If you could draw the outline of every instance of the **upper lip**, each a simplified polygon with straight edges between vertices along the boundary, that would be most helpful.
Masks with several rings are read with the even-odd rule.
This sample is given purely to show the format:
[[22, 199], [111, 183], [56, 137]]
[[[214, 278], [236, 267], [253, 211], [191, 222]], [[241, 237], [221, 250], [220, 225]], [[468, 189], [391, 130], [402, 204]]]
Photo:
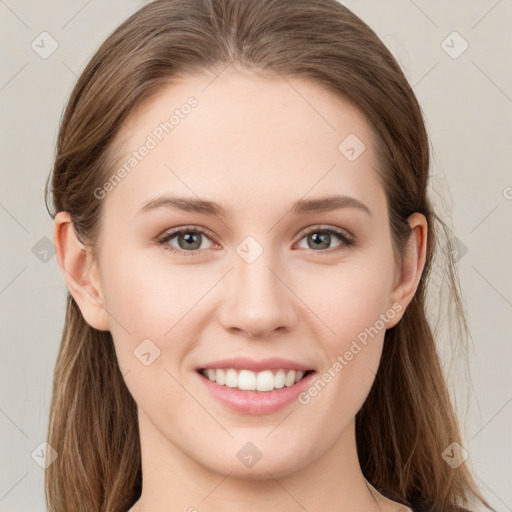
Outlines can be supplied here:
[[236, 357], [234, 358], [224, 359], [211, 362], [200, 367], [197, 369], [226, 369], [230, 368], [237, 369], [247, 369], [256, 372], [271, 369], [290, 369], [306, 371], [313, 370], [311, 367], [294, 361], [276, 357], [256, 360], [246, 357]]

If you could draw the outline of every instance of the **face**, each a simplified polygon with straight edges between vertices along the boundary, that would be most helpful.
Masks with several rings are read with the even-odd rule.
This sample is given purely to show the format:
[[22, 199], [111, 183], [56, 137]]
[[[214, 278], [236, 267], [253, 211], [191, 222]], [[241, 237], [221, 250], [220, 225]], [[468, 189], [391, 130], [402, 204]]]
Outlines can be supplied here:
[[[123, 152], [116, 169], [126, 168], [96, 193], [104, 207], [97, 264], [99, 283], [120, 366], [127, 386], [138, 405], [142, 444], [153, 448], [156, 457], [174, 453], [187, 465], [195, 464], [212, 471], [253, 478], [286, 475], [320, 459], [347, 435], [372, 386], [382, 351], [385, 329], [397, 323], [402, 305], [393, 300], [395, 269], [385, 194], [376, 174], [377, 162], [371, 130], [358, 111], [317, 84], [299, 79], [265, 78], [227, 69], [218, 76], [189, 76], [173, 83], [130, 115], [120, 141]], [[303, 367], [313, 371], [297, 384], [272, 391], [242, 391], [211, 382], [197, 370], [233, 356], [256, 361], [281, 357], [289, 362], [267, 362], [268, 369]], [[205, 207], [180, 209], [169, 201], [178, 199], [209, 202]], [[243, 360], [218, 367], [251, 368]], [[260, 452], [262, 458], [252, 467], [246, 457]], [[318, 199], [337, 197], [337, 203]]]

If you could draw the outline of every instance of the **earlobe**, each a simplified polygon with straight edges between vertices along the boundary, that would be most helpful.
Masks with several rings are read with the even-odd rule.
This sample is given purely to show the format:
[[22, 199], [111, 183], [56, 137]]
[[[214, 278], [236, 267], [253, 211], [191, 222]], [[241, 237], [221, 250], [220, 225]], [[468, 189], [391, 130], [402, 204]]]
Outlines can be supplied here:
[[427, 237], [428, 227], [425, 216], [419, 213], [414, 213], [408, 219], [411, 231], [403, 258], [400, 277], [394, 288], [390, 297], [390, 305], [398, 303], [402, 306], [399, 313], [388, 323], [387, 328], [389, 329], [398, 323], [404, 314], [407, 307], [414, 297], [422, 275], [426, 260]]
[[90, 326], [99, 330], [109, 331], [109, 318], [105, 306], [105, 302], [96, 262], [93, 261], [90, 249], [80, 242], [76, 235], [71, 217], [68, 212], [57, 212], [55, 218], [53, 235], [57, 260], [69, 291], [79, 307], [85, 320]]

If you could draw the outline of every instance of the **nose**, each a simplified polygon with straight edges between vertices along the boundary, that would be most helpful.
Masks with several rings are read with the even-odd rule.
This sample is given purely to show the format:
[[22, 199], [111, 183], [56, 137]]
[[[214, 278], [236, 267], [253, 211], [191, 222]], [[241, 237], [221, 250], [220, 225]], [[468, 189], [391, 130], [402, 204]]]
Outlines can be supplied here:
[[234, 268], [224, 281], [225, 290], [218, 318], [225, 329], [238, 334], [242, 333], [251, 338], [267, 338], [272, 337], [274, 331], [286, 331], [293, 330], [297, 321], [299, 300], [291, 288], [289, 282], [289, 273], [284, 271], [282, 265], [277, 264], [275, 260], [271, 258], [270, 251], [265, 251], [254, 261], [249, 263], [235, 253]]

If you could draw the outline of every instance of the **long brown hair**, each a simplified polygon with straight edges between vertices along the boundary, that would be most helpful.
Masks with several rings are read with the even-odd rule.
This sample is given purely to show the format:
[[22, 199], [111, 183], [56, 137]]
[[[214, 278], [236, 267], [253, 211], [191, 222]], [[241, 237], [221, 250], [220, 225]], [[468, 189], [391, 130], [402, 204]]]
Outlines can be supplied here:
[[[428, 221], [427, 261], [419, 286], [401, 321], [386, 332], [381, 363], [370, 393], [356, 418], [356, 436], [361, 468], [368, 481], [382, 494], [413, 507], [447, 511], [470, 504], [476, 497], [490, 508], [480, 493], [465, 462], [455, 469], [443, 460], [442, 453], [452, 442], [463, 443], [426, 311], [427, 290], [436, 254], [440, 258], [462, 334], [459, 342], [464, 348], [468, 334], [452, 251], [443, 251], [443, 239], [450, 236], [449, 229], [433, 210], [428, 194], [430, 158], [429, 143], [421, 108], [397, 61], [369, 26], [336, 0], [157, 0], [146, 5], [121, 24], [98, 49], [75, 84], [60, 124], [55, 162], [45, 188], [47, 208], [53, 219], [58, 211], [69, 211], [78, 238], [96, 252], [102, 205], [93, 192], [111, 177], [117, 155], [116, 136], [129, 113], [182, 73], [217, 72], [230, 64], [257, 72], [310, 79], [350, 102], [363, 114], [374, 131], [379, 162], [378, 175], [386, 194], [395, 253], [400, 262], [410, 231], [407, 219], [413, 212], [421, 212]], [[110, 332], [96, 330], [87, 324], [72, 296], [68, 292], [65, 325], [55, 368], [47, 441], [59, 454], [45, 472], [45, 490], [49, 512], [124, 512], [139, 498], [142, 482], [137, 407], [120, 373]], [[51, 192], [54, 212], [48, 207]]]

